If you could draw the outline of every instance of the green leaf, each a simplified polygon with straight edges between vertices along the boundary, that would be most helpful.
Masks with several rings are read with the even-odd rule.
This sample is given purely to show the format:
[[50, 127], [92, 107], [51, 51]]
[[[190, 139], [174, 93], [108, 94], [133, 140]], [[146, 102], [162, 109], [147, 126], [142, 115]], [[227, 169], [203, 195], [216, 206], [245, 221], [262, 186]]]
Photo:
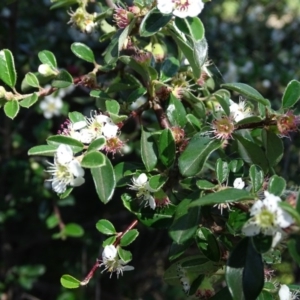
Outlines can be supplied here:
[[63, 232], [66, 236], [75, 237], [80, 237], [84, 235], [84, 231], [82, 227], [78, 224], [74, 223], [68, 223], [70, 224], [66, 224], [63, 230]]
[[217, 177], [217, 179], [219, 183], [220, 184], [227, 180], [229, 175], [229, 167], [227, 162], [219, 158], [216, 163], [216, 167], [215, 170]]
[[93, 141], [91, 143], [88, 147], [87, 152], [96, 151], [97, 151], [103, 148], [103, 147], [106, 143], [106, 141], [105, 137], [101, 137], [103, 136], [100, 137]]
[[256, 101], [266, 106], [269, 106], [269, 101], [262, 96], [259, 92], [250, 86], [246, 84], [242, 83], [227, 83], [229, 84], [225, 84], [221, 85], [222, 88], [226, 88], [227, 89], [232, 90], [241, 94], [248, 98]]
[[283, 143], [282, 139], [277, 136], [278, 135], [273, 132], [268, 130], [263, 130], [262, 133], [262, 139], [266, 154], [266, 156], [268, 160], [271, 167], [276, 166], [280, 161], [282, 159], [284, 150]]
[[271, 249], [273, 238], [272, 236], [267, 236], [261, 234], [251, 237], [252, 242], [254, 247], [256, 251], [257, 252], [262, 254], [267, 252]]
[[81, 282], [75, 278], [69, 275], [63, 275], [60, 280], [62, 286], [69, 289], [78, 288], [81, 284]]
[[284, 178], [276, 175], [274, 175], [270, 178], [268, 186], [268, 191], [272, 194], [276, 195], [277, 196], [281, 196], [284, 192], [286, 188], [286, 182]]
[[193, 237], [198, 227], [199, 222], [200, 218], [200, 209], [198, 208], [189, 209], [189, 207], [195, 194], [190, 195], [190, 199], [183, 199], [178, 205], [175, 213], [174, 220], [172, 224], [169, 229], [169, 234], [173, 241], [177, 243], [177, 244], [181, 244], [186, 242]]
[[299, 236], [295, 236], [291, 238], [290, 238], [288, 242], [287, 243], [288, 249], [291, 256], [296, 263], [297, 263], [298, 267], [300, 266], [300, 238]]
[[130, 95], [126, 98], [128, 99], [125, 99], [127, 103], [131, 103], [135, 101], [141, 97], [146, 94], [147, 90], [143, 87], [139, 87], [139, 88], [133, 90], [132, 94], [131, 92]]
[[212, 190], [218, 186], [217, 184], [214, 184], [206, 180], [198, 180], [196, 183], [199, 189], [208, 190]]
[[192, 176], [198, 174], [202, 169], [204, 165], [210, 154], [221, 146], [221, 141], [216, 139], [210, 139], [209, 137], [205, 137], [200, 133], [195, 135], [190, 141], [187, 147], [184, 152], [180, 155], [179, 160], [179, 167], [180, 171], [183, 176]]
[[229, 164], [229, 166], [230, 170], [234, 173], [236, 173], [242, 168], [244, 164], [243, 160], [239, 159], [235, 159], [237, 160], [231, 160]]
[[114, 114], [118, 115], [119, 113], [120, 107], [119, 103], [115, 100], [107, 100], [105, 101], [106, 109], [110, 114]]
[[172, 94], [170, 94], [170, 95], [166, 110], [166, 114], [172, 126], [176, 126], [183, 127], [186, 123], [186, 112], [184, 107], [180, 100], [179, 100]]
[[159, 10], [156, 8], [154, 8], [148, 12], [141, 22], [139, 31], [141, 36], [143, 37], [147, 37], [155, 34], [156, 33], [169, 22], [172, 18], [172, 14], [166, 15], [161, 14]]
[[71, 112], [68, 115], [68, 116], [70, 120], [73, 124], [80, 121], [86, 121], [85, 117], [82, 114], [82, 113], [75, 111]]
[[282, 99], [282, 106], [284, 109], [289, 108], [294, 106], [300, 98], [300, 82], [295, 80], [293, 80], [289, 82], [284, 92]]
[[132, 255], [130, 251], [125, 250], [120, 247], [117, 248], [118, 252], [118, 253], [121, 259], [126, 263], [127, 263], [132, 260]]
[[[61, 1], [54, 2], [54, 3], [50, 8], [50, 10], [55, 9], [56, 9], [67, 6], [70, 7], [70, 6], [78, 3], [78, 0], [59, 0]], [[52, 0], [51, 2], [53, 2]]]
[[190, 36], [194, 41], [198, 41], [203, 39], [204, 37], [204, 32], [205, 30], [203, 25], [201, 21], [198, 17], [192, 17], [182, 18], [176, 17], [175, 19], [175, 23], [179, 30], [185, 34]]
[[272, 293], [269, 292], [265, 290], [263, 290], [260, 294], [258, 298], [256, 299], [259, 300], [274, 300]]
[[182, 244], [178, 244], [174, 242], [172, 242], [169, 253], [169, 260], [171, 261], [176, 259], [182, 255], [185, 251], [185, 250], [189, 248], [189, 247], [193, 242], [193, 240], [191, 239], [186, 242]]
[[138, 237], [139, 233], [136, 229], [132, 229], [132, 230], [127, 231], [122, 237], [120, 241], [120, 245], [123, 247], [128, 246], [130, 244]]
[[124, 186], [131, 182], [132, 181], [132, 177], [136, 172], [139, 169], [143, 169], [144, 167], [142, 164], [125, 162], [122, 162], [120, 163], [114, 167], [117, 185], [118, 186]]
[[20, 106], [23, 107], [28, 108], [30, 107], [37, 102], [38, 98], [38, 97], [37, 93], [34, 93], [30, 95], [19, 102]]
[[284, 210], [290, 214], [295, 220], [297, 223], [299, 227], [300, 224], [300, 214], [296, 211], [294, 207], [292, 207], [289, 203], [285, 202], [279, 202], [279, 206]]
[[241, 157], [246, 163], [251, 164], [249, 165], [255, 164], [261, 167], [265, 174], [267, 172], [268, 168], [268, 161], [266, 156], [263, 150], [255, 143], [237, 134], [234, 134], [234, 139], [236, 139], [238, 143], [238, 150]]
[[239, 189], [231, 188], [226, 188], [228, 189], [217, 191], [219, 192], [211, 193], [202, 197], [191, 203], [190, 207], [199, 206], [212, 205], [224, 203], [229, 203], [241, 201], [245, 200], [249, 200], [253, 199], [253, 197], [248, 191]]
[[178, 71], [180, 66], [180, 62], [174, 57], [169, 57], [163, 61], [160, 71], [160, 80], [164, 82], [165, 81], [173, 77]]
[[71, 75], [65, 70], [60, 70], [60, 72], [54, 79], [52, 83], [52, 86], [58, 88], [64, 88], [69, 87], [72, 83], [73, 85], [73, 79]]
[[96, 227], [98, 231], [106, 235], [113, 235], [117, 233], [115, 228], [113, 224], [109, 221], [105, 219], [101, 219], [96, 223]]
[[155, 142], [154, 143], [153, 133], [145, 131], [143, 127], [142, 126], [141, 145], [141, 154], [142, 160], [145, 166], [147, 171], [149, 172], [153, 170], [157, 163], [157, 157], [156, 152], [157, 154], [157, 148]]
[[92, 151], [85, 154], [81, 162], [81, 166], [85, 168], [98, 168], [105, 165], [105, 156], [103, 153], [96, 151]]
[[104, 155], [105, 160], [105, 164], [103, 166], [96, 168], [92, 168], [91, 171], [94, 182], [96, 189], [96, 191], [101, 201], [105, 204], [110, 201], [113, 195], [116, 184], [116, 181], [113, 167], [109, 159], [105, 156]]
[[300, 215], [300, 191], [298, 188], [296, 203], [296, 210]]
[[260, 167], [255, 165], [251, 165], [251, 166], [249, 170], [249, 174], [251, 181], [252, 185], [252, 189], [254, 193], [258, 192], [261, 188], [263, 184], [264, 178], [264, 174]]
[[15, 68], [14, 59], [14, 58], [10, 50], [6, 49], [4, 49], [0, 51], [0, 71], [1, 69], [0, 75], [0, 79], [5, 83], [12, 88], [16, 85], [17, 75]]
[[166, 182], [168, 178], [164, 175], [157, 174], [159, 175], [152, 176], [149, 180], [149, 184], [150, 188], [154, 190], [155, 192], [162, 188], [162, 187]]
[[170, 129], [164, 129], [161, 134], [160, 136], [158, 145], [159, 155], [160, 160], [164, 166], [169, 167], [171, 167], [175, 159], [175, 155], [176, 147], [174, 138], [172, 133]]
[[35, 146], [29, 149], [28, 151], [28, 155], [36, 155], [47, 156], [51, 156], [53, 157], [56, 152], [58, 146], [56, 145], [42, 145], [38, 146]]
[[161, 228], [167, 228], [171, 225], [173, 217], [176, 207], [172, 204], [162, 208], [157, 208], [154, 210], [149, 207], [145, 207], [138, 202], [138, 200], [133, 200], [130, 195], [124, 193], [121, 197], [123, 202], [124, 207], [134, 214], [135, 214], [139, 221], [143, 224], [148, 227]]
[[39, 88], [39, 83], [38, 79], [34, 73], [30, 72], [25, 75], [25, 80], [28, 85], [34, 87]]
[[75, 154], [83, 150], [84, 146], [82, 143], [77, 140], [67, 136], [59, 135], [55, 135], [47, 138], [47, 143], [50, 145], [56, 145], [57, 147], [61, 144], [65, 144], [70, 146]]
[[54, 68], [57, 68], [57, 64], [56, 59], [53, 53], [47, 50], [44, 50], [40, 52], [39, 51], [38, 56], [39, 58], [42, 63], [47, 64]]
[[58, 227], [59, 221], [58, 217], [54, 214], [50, 215], [46, 220], [46, 224], [48, 229], [52, 229], [56, 227], [57, 225]]
[[7, 101], [4, 106], [4, 111], [7, 117], [14, 119], [18, 113], [20, 108], [19, 103], [17, 100], [9, 100], [11, 101]]
[[197, 230], [196, 237], [196, 242], [198, 247], [201, 251], [208, 259], [212, 261], [217, 262], [220, 260], [220, 256], [221, 254], [218, 242], [213, 234], [208, 228], [202, 227]]
[[117, 238], [117, 237], [118, 236], [114, 235], [112, 236], [111, 236], [104, 240], [102, 244], [103, 247], [114, 244]]
[[71, 45], [71, 51], [78, 57], [88, 62], [93, 63], [95, 62], [95, 59], [93, 51], [86, 45], [82, 43], [76, 42]]

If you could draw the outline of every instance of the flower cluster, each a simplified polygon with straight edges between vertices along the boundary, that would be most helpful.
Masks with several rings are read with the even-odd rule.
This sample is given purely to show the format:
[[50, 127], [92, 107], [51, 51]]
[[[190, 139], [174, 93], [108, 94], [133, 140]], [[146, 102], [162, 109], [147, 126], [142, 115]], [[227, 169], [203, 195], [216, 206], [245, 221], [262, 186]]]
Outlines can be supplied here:
[[137, 197], [142, 199], [146, 202], [145, 206], [150, 206], [150, 208], [154, 210], [156, 207], [156, 203], [155, 199], [152, 194], [154, 191], [150, 186], [149, 184], [147, 175], [145, 173], [141, 173], [137, 178], [133, 178], [132, 181], [132, 183], [134, 184], [130, 185], [130, 189], [137, 191]]
[[118, 138], [119, 131], [119, 127], [113, 122], [111, 118], [105, 115], [99, 114], [93, 112], [90, 118], [85, 118], [85, 120], [80, 121], [73, 123], [68, 120], [61, 126], [61, 130], [57, 133], [69, 136], [85, 144], [89, 144], [93, 141], [101, 137], [105, 137], [106, 143], [103, 148], [106, 152], [115, 153], [120, 150], [123, 146], [123, 142]]
[[280, 300], [294, 300], [299, 299], [299, 291], [293, 291], [295, 292], [290, 291], [289, 287], [286, 285], [281, 285], [281, 286], [278, 293], [279, 297]]
[[204, 7], [204, 3], [200, 0], [158, 0], [157, 3], [157, 7], [160, 11], [160, 12], [164, 14], [168, 14], [172, 13], [176, 16], [182, 18], [191, 17], [195, 17], [199, 14], [200, 14]]
[[261, 233], [265, 235], [270, 235], [274, 237], [277, 232], [282, 230], [280, 228], [287, 228], [293, 223], [293, 219], [290, 214], [283, 210], [279, 205], [281, 201], [280, 197], [274, 195], [266, 191], [264, 193], [265, 197], [263, 200], [259, 200], [254, 203], [250, 210], [250, 214], [251, 218], [245, 223], [242, 229], [243, 234], [247, 236], [253, 236], [257, 235]]
[[102, 253], [102, 263], [99, 265], [105, 267], [103, 271], [101, 272], [107, 271], [111, 273], [110, 277], [111, 277], [113, 272], [116, 272], [118, 278], [120, 274], [123, 275], [123, 272], [132, 270], [135, 268], [132, 266], [128, 266], [123, 260], [119, 258], [118, 252], [115, 246], [113, 245], [108, 245], [107, 247], [106, 245]]
[[54, 191], [60, 194], [66, 191], [67, 186], [71, 186], [73, 187], [82, 185], [85, 181], [84, 177], [84, 170], [81, 166], [78, 160], [74, 157], [73, 152], [71, 147], [67, 145], [61, 144], [57, 149], [54, 159], [54, 163], [49, 163], [51, 165], [47, 171], [53, 176], [48, 180], [52, 182], [52, 187]]

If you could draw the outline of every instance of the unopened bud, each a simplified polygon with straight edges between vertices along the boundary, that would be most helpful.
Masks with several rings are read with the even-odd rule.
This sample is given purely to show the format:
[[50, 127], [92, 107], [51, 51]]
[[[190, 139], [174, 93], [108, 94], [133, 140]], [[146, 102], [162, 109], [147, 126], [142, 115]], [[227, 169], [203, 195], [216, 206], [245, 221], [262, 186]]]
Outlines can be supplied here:
[[47, 77], [48, 76], [55, 75], [57, 74], [55, 70], [53, 70], [51, 66], [47, 64], [40, 64], [38, 68], [38, 72], [42, 75]]
[[0, 98], [4, 98], [5, 96], [6, 91], [4, 87], [2, 86], [0, 86]]
[[154, 57], [157, 62], [160, 62], [164, 60], [166, 56], [166, 51], [164, 50], [166, 50], [164, 45], [157, 43], [155, 43], [152, 47], [152, 53]]

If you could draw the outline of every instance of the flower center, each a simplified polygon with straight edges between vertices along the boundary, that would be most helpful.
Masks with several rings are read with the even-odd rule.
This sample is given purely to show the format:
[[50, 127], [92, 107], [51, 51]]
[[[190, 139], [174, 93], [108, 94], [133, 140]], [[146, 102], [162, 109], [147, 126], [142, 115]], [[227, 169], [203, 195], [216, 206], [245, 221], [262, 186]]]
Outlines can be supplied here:
[[263, 209], [257, 216], [257, 220], [259, 224], [262, 228], [266, 228], [274, 226], [275, 222], [275, 217], [274, 213], [270, 212], [269, 210]]
[[177, 10], [182, 10], [180, 11], [187, 10], [190, 4], [188, 0], [175, 0], [175, 6]]
[[60, 165], [57, 165], [57, 168], [55, 176], [56, 177], [60, 180], [66, 180], [66, 179], [71, 177], [71, 174], [67, 166], [62, 165], [58, 164]]

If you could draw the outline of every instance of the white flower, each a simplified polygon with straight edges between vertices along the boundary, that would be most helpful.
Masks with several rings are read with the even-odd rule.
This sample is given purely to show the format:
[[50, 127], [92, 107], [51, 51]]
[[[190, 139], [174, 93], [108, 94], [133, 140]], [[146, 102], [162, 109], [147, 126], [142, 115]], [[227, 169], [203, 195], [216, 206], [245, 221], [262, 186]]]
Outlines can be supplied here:
[[164, 14], [168, 14], [172, 13], [176, 16], [181, 18], [190, 17], [194, 17], [201, 13], [201, 12], [204, 7], [204, 3], [200, 0], [158, 0], [157, 3], [157, 7], [160, 11], [160, 12]]
[[299, 291], [297, 291], [291, 292], [288, 286], [286, 285], [281, 285], [281, 286], [278, 293], [279, 297], [280, 300], [293, 300], [298, 299], [298, 297]]
[[56, 75], [58, 73], [54, 70], [53, 70], [51, 66], [47, 64], [41, 64], [40, 66], [39, 64], [38, 71], [39, 73], [44, 76]]
[[243, 234], [247, 236], [253, 236], [259, 234], [260, 232], [266, 235], [270, 235], [274, 236], [278, 231], [281, 231], [281, 228], [285, 228], [289, 226], [293, 223], [292, 217], [277, 204], [282, 201], [279, 197], [269, 193], [270, 192], [264, 191], [265, 199], [256, 201], [250, 210], [251, 218], [244, 225], [242, 229]]
[[145, 202], [146, 200], [146, 207], [149, 203], [149, 205], [151, 209], [155, 209], [156, 207], [156, 203], [154, 197], [150, 193], [155, 191], [150, 187], [147, 175], [144, 173], [141, 174], [137, 177], [139, 178], [134, 178], [132, 179], [133, 185], [130, 185], [130, 189], [138, 191], [137, 192], [137, 197], [140, 198], [142, 198]]
[[236, 103], [230, 99], [229, 101], [230, 103], [230, 108], [229, 106], [230, 112], [230, 116], [237, 122], [241, 121], [241, 120], [251, 116], [252, 115], [251, 112], [250, 108], [246, 107], [246, 103], [244, 100], [240, 100], [238, 105], [237, 103]]
[[48, 96], [47, 96], [41, 101], [39, 106], [43, 112], [44, 117], [48, 119], [52, 118], [54, 116], [59, 116], [61, 112], [62, 106], [63, 108], [63, 103], [60, 97], [54, 97], [51, 95]]
[[54, 191], [60, 194], [65, 192], [68, 185], [73, 186], [78, 186], [82, 185], [85, 181], [83, 177], [84, 175], [84, 170], [81, 166], [79, 162], [73, 157], [73, 152], [70, 146], [61, 144], [57, 149], [54, 159], [54, 164], [49, 163], [51, 165], [48, 171], [53, 177], [48, 181], [52, 181], [52, 187]]
[[241, 179], [243, 178], [238, 177], [240, 178], [236, 178], [233, 183], [233, 187], [237, 189], [243, 189], [245, 186], [245, 182]]
[[106, 245], [102, 253], [102, 262], [100, 266], [104, 265], [106, 267], [105, 268], [102, 272], [106, 270], [111, 273], [110, 277], [111, 277], [113, 272], [116, 272], [118, 278], [119, 274], [123, 275], [123, 271], [129, 271], [134, 269], [135, 268], [131, 266], [127, 266], [125, 262], [121, 259], [120, 260], [118, 254], [117, 250], [114, 245], [108, 245], [107, 247]]

